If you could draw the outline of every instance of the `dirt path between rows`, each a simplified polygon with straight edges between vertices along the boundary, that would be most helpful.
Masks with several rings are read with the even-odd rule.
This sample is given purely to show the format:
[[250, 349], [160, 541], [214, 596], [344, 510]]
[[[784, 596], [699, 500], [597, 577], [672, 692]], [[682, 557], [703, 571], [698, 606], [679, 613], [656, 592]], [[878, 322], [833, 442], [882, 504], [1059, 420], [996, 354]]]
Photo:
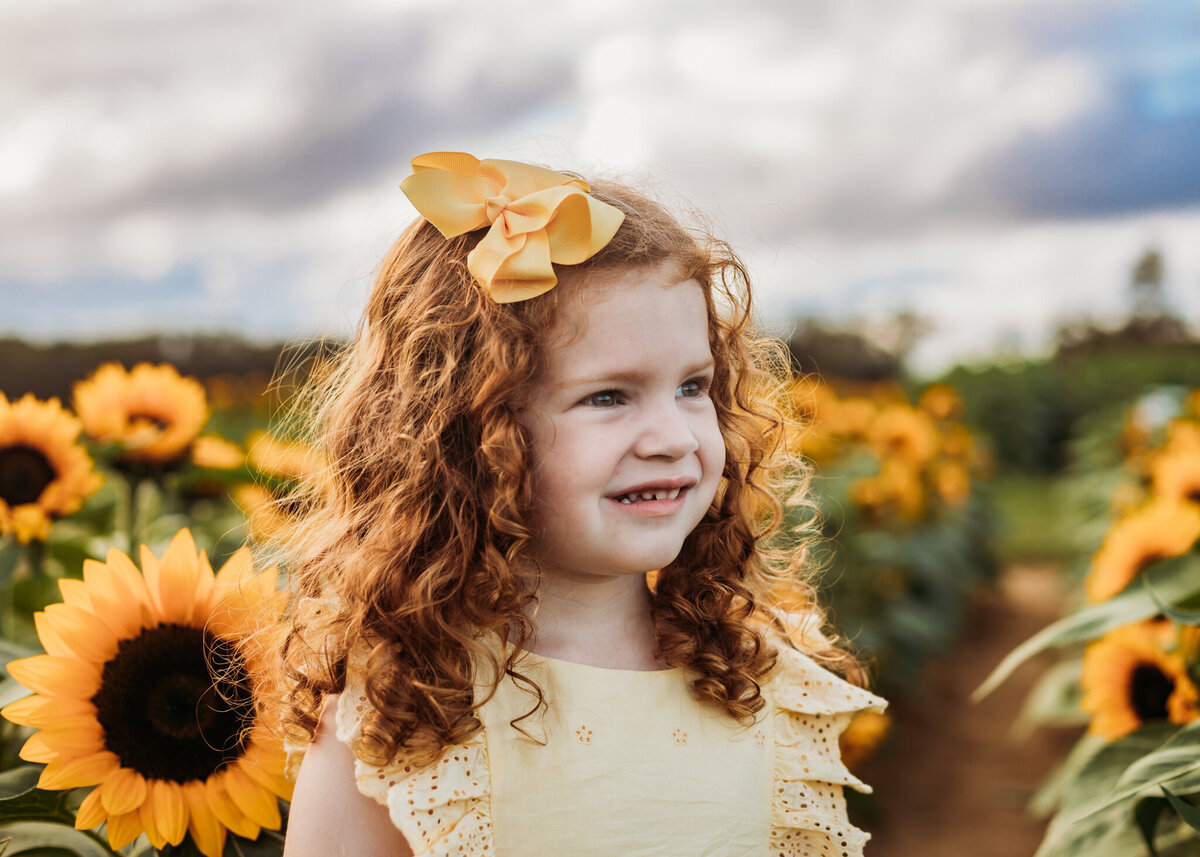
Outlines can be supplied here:
[[1023, 809], [1042, 779], [1064, 755], [1079, 733], [1075, 730], [1041, 729], [1019, 740], [1011, 732], [1029, 687], [1052, 661], [1049, 657], [1028, 663], [980, 705], [972, 704], [968, 696], [1010, 649], [1062, 614], [1061, 576], [1056, 566], [1031, 564], [1011, 567], [1000, 576], [999, 583], [976, 596], [959, 642], [952, 651], [930, 663], [917, 687], [892, 704], [893, 730], [884, 751], [864, 765], [860, 775], [875, 787], [875, 798], [855, 821], [874, 835], [866, 850], [869, 857], [1032, 857], [1042, 837], [1045, 823], [1027, 815]]

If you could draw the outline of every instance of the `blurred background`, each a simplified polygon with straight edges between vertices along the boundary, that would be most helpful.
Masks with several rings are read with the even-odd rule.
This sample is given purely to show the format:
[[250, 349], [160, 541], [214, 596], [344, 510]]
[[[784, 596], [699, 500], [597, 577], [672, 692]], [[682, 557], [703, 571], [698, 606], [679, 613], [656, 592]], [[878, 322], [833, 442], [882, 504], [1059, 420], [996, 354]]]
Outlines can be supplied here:
[[[251, 537], [249, 501], [197, 501], [196, 484], [285, 483], [303, 473], [248, 458], [281, 403], [269, 380], [284, 366], [294, 371], [353, 333], [379, 260], [414, 214], [399, 188], [415, 154], [456, 150], [631, 181], [732, 243], [751, 267], [762, 328], [788, 341], [798, 368], [813, 375], [791, 392], [831, 532], [828, 606], [894, 701], [890, 722], [860, 729], [865, 772], [878, 794], [853, 805], [881, 855], [1015, 855], [1077, 853], [1062, 830], [1044, 841], [1047, 820], [1072, 797], [1044, 784], [1091, 719], [1080, 707], [1081, 636], [1064, 655], [1027, 665], [982, 704], [967, 697], [1013, 646], [1084, 605], [1083, 586], [1110, 529], [1164, 488], [1153, 463], [1200, 414], [1200, 201], [1200, 7], [1189, 0], [925, 0], [872, 4], [812, 0], [504, 3], [358, 0], [324, 5], [275, 2], [6, 0], [0, 15], [0, 391], [12, 402], [27, 393], [71, 401], [73, 386], [106, 361], [167, 363], [203, 382], [210, 420], [195, 427], [233, 445], [234, 464], [214, 464], [190, 438], [175, 450], [191, 476], [132, 468], [104, 435], [83, 431], [108, 481], [74, 524], [62, 508], [47, 553], [11, 562], [13, 579], [78, 575], [78, 557], [170, 535], [145, 517], [192, 523], [218, 554]], [[1112, 855], [1142, 853], [1132, 820], [1111, 822]], [[17, 617], [7, 636], [33, 640]], [[160, 492], [139, 508], [138, 484]], [[48, 597], [17, 596], [29, 613]]]

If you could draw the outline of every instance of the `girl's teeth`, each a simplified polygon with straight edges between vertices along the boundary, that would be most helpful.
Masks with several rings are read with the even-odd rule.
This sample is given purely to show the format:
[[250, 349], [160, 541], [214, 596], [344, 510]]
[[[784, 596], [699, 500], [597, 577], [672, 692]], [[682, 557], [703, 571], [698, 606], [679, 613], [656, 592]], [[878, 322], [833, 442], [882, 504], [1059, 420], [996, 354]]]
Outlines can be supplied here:
[[640, 492], [624, 495], [618, 499], [623, 504], [629, 504], [633, 502], [670, 499], [677, 499], [681, 489], [676, 488], [669, 490], [662, 490], [651, 492]]

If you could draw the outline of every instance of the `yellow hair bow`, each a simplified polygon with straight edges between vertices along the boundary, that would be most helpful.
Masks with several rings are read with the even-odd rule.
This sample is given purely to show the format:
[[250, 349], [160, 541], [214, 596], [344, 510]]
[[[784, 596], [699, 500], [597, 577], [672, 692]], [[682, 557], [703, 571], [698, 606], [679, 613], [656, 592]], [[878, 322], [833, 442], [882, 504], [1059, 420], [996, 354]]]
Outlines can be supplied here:
[[418, 156], [411, 161], [414, 174], [403, 181], [401, 188], [417, 210], [448, 239], [490, 225], [490, 229], [468, 256], [468, 269], [500, 304], [532, 298], [553, 288], [557, 280], [551, 263], [578, 264], [593, 256], [611, 241], [625, 216], [618, 208], [590, 197], [588, 183], [562, 173], [514, 161], [488, 159], [481, 161], [465, 153], [439, 152]]

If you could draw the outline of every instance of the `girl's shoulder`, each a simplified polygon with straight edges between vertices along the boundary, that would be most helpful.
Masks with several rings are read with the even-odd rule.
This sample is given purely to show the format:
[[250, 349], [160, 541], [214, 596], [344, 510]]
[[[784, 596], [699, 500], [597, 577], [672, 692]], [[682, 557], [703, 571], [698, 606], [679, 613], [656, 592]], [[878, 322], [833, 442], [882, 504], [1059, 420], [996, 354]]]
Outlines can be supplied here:
[[[415, 852], [421, 854], [456, 854], [492, 855], [492, 834], [490, 812], [491, 785], [486, 740], [480, 730], [462, 744], [454, 745], [432, 762], [399, 756], [383, 764], [373, 764], [356, 757], [354, 763], [356, 784], [360, 793], [387, 807], [392, 821]], [[334, 719], [337, 739], [352, 749], [362, 743], [364, 716], [370, 707], [365, 688], [366, 651], [360, 648], [351, 652], [347, 665], [345, 690], [339, 695]]]
[[778, 652], [776, 664], [763, 685], [775, 750], [771, 816], [773, 854], [821, 853], [819, 847], [837, 846], [835, 853], [859, 854], [869, 835], [849, 824], [842, 789], [847, 786], [866, 793], [871, 789], [843, 763], [838, 738], [859, 712], [882, 712], [888, 703], [873, 693], [849, 683], [820, 665], [808, 653], [828, 648], [816, 614], [776, 612], [766, 629], [766, 638]]

